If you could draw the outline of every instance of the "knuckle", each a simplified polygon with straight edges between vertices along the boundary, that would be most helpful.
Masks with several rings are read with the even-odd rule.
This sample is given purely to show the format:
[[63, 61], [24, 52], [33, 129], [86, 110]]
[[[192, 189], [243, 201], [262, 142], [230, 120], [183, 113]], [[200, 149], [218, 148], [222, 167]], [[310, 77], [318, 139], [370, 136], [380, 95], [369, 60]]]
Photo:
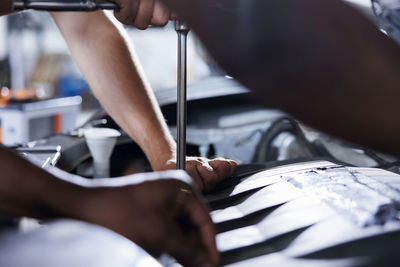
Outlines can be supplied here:
[[164, 26], [168, 23], [168, 19], [161, 17], [153, 17], [152, 20], [152, 24], [155, 25], [160, 26]]
[[128, 25], [132, 24], [135, 18], [133, 16], [125, 14], [125, 13], [121, 11], [122, 12], [115, 12], [114, 14], [117, 19], [118, 20], [122, 23], [126, 25]]
[[196, 170], [199, 165], [199, 162], [192, 160], [188, 162], [188, 167], [193, 170]]
[[230, 167], [231, 166], [229, 162], [225, 160], [223, 160], [222, 162], [221, 160], [221, 165], [226, 168]]

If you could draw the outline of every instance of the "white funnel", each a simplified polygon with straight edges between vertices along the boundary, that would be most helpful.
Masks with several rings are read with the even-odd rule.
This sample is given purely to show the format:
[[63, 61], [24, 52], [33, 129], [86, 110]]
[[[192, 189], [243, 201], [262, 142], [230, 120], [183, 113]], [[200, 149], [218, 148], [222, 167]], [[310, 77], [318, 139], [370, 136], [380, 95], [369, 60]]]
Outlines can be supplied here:
[[110, 158], [118, 137], [122, 134], [116, 130], [107, 128], [91, 128], [84, 130], [84, 134], [88, 147], [93, 159], [94, 173], [94, 178], [102, 178], [110, 176]]

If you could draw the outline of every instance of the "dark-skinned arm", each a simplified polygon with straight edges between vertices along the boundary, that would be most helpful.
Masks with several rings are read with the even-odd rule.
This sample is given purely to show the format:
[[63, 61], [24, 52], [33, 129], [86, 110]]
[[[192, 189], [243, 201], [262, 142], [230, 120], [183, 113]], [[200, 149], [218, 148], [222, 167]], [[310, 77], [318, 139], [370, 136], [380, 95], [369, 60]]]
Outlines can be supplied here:
[[154, 173], [111, 179], [88, 180], [77, 176], [72, 176], [58, 169], [47, 172], [32, 164], [5, 148], [0, 146], [0, 160], [1, 164], [0, 183], [0, 212], [20, 216], [27, 216], [35, 218], [53, 218], [66, 217], [90, 222], [104, 226], [124, 236], [154, 254], [165, 252], [173, 256], [180, 262], [186, 266], [202, 266], [206, 264], [214, 266], [218, 263], [218, 253], [216, 249], [214, 227], [206, 208], [197, 196], [183, 180], [190, 181], [189, 177], [182, 172]]
[[[77, 205], [81, 200], [80, 196], [85, 194], [86, 188], [55, 178], [54, 176], [36, 166], [4, 147], [0, 145], [0, 160], [1, 164], [0, 185], [0, 211], [10, 214], [20, 216], [25, 216], [37, 218], [52, 218], [52, 217], [72, 215], [72, 211], [68, 211], [68, 207], [80, 207]], [[56, 208], [66, 203], [70, 203], [63, 210]], [[79, 212], [78, 210], [73, 212]]]
[[271, 107], [282, 109], [308, 124], [323, 131], [350, 141], [394, 154], [399, 154], [400, 144], [398, 137], [400, 133], [400, 106], [397, 101], [400, 97], [400, 48], [374, 25], [356, 10], [339, 0], [306, 0], [302, 1], [284, 0], [263, 1], [259, 0], [225, 0], [221, 1], [163, 0], [168, 4], [192, 26], [214, 57], [225, 70], [255, 92], [258, 100]]
[[11, 13], [12, 9], [11, 11], [11, 1], [13, 0], [3, 0], [1, 1], [0, 2], [0, 16], [5, 15]]

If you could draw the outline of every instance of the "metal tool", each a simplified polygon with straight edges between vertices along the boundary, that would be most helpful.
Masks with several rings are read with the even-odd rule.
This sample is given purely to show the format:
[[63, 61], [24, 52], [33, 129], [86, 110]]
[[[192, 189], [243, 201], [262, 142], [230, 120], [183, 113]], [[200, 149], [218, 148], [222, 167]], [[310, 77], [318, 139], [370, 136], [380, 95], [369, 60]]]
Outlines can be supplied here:
[[187, 36], [189, 32], [187, 25], [178, 20], [175, 23], [175, 29], [177, 33], [178, 37], [178, 61], [177, 68], [178, 66], [177, 83], [177, 169], [181, 169], [185, 170], [186, 156], [186, 135], [187, 113], [187, 98], [186, 100], [187, 90]]
[[117, 4], [110, 2], [96, 2], [93, 0], [69, 1], [37, 1], [17, 0], [13, 0], [12, 6], [14, 11], [19, 11], [29, 9], [45, 11], [87, 11], [85, 12], [95, 11], [100, 9], [111, 10], [117, 9], [119, 8]]

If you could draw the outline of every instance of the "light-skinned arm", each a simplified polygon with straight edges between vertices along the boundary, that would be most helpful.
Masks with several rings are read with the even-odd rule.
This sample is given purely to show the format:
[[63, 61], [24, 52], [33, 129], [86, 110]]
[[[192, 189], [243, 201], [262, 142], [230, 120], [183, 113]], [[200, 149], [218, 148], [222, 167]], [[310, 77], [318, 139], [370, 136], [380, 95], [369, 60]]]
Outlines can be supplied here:
[[[114, 119], [142, 149], [151, 163], [153, 170], [175, 169], [174, 164], [176, 145], [171, 135], [149, 84], [139, 64], [138, 59], [133, 50], [129, 45], [123, 30], [117, 28], [102, 11], [91, 13], [53, 13], [52, 15], [67, 42], [73, 56], [95, 95], [99, 100], [105, 109]], [[211, 160], [203, 158], [192, 157], [187, 159], [187, 171], [193, 178], [200, 189], [211, 189], [216, 182], [232, 174], [236, 165], [234, 161], [221, 159]]]

